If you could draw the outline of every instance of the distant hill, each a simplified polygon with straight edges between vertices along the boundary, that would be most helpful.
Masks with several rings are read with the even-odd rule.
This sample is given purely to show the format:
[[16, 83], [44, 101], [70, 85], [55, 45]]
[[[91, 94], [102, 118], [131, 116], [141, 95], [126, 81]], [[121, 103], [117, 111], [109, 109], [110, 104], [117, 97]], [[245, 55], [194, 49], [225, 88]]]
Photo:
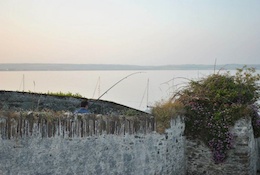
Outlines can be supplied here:
[[[19, 63], [15, 64], [0, 64], [0, 71], [77, 71], [82, 70], [86, 71], [91, 70], [215, 70], [221, 70], [219, 69], [232, 70], [237, 68], [241, 68], [245, 65], [239, 64], [234, 64], [218, 65], [216, 66], [212, 65], [194, 64], [172, 65], [150, 66], [127, 65], [107, 64], [39, 64], [29, 63], [21, 64], [23, 63]], [[260, 68], [260, 64], [249, 64], [248, 67], [253, 67], [259, 70]]]

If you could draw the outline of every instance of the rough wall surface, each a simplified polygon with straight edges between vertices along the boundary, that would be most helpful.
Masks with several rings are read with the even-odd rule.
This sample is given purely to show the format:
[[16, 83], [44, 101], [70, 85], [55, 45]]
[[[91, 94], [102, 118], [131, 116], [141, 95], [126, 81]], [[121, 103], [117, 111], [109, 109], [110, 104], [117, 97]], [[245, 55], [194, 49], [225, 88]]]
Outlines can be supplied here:
[[256, 155], [258, 155], [257, 164], [257, 173], [259, 173], [260, 175], [260, 138], [257, 138], [256, 141], [256, 150], [255, 148], [256, 152]]
[[[40, 111], [44, 110], [63, 111], [68, 111], [72, 112], [76, 109], [80, 107], [80, 103], [84, 98], [80, 98], [61, 96], [57, 96], [44, 94], [30, 93], [26, 92], [4, 91], [0, 90], [0, 109], [3, 110], [18, 111], [25, 110]], [[120, 115], [128, 113], [136, 115], [144, 115], [145, 113], [141, 111], [135, 110], [123, 105], [112, 102], [100, 100], [89, 99], [89, 106], [90, 106], [89, 110], [93, 113], [98, 114], [102, 114], [106, 115], [113, 114]]]
[[258, 157], [256, 153], [257, 149], [256, 150], [257, 141], [254, 137], [251, 122], [249, 119], [241, 119], [235, 123], [235, 125], [232, 130], [235, 137], [234, 149], [228, 151], [228, 157], [224, 163], [220, 164], [215, 164], [212, 160], [212, 155], [210, 149], [201, 142], [197, 140], [186, 140], [187, 145], [187, 149], [186, 154], [188, 159], [187, 164], [187, 174], [194, 175], [198, 174], [219, 175], [232, 175], [236, 174], [243, 175], [255, 175], [257, 171], [257, 161]]
[[[260, 175], [260, 138], [256, 139], [253, 138], [251, 122], [245, 119], [238, 121], [232, 130], [236, 136], [235, 148], [229, 151], [229, 157], [225, 163], [216, 165], [212, 160], [212, 156], [211, 152], [204, 144], [197, 140], [191, 140], [183, 137], [184, 123], [180, 118], [171, 121], [171, 127], [166, 130], [165, 134], [159, 134], [155, 132], [156, 122], [151, 115], [138, 111], [131, 110], [127, 107], [109, 102], [99, 101], [92, 107], [92, 112], [97, 112], [103, 115], [72, 115], [72, 111], [80, 104], [81, 99], [25, 93], [0, 91], [0, 175], [33, 174], [136, 174], [175, 174], [190, 174], [194, 175], [209, 174], [216, 175], [221, 174], [225, 175], [244, 174], [254, 175], [258, 169]], [[37, 112], [26, 112], [26, 110], [39, 111]], [[65, 113], [60, 111], [71, 111]], [[90, 103], [95, 103], [91, 99]]]
[[19, 113], [13, 115], [11, 118], [2, 113], [0, 119], [0, 132], [1, 136], [0, 141], [0, 174], [18, 174], [22, 175], [39, 174], [58, 174], [89, 174], [131, 174], [145, 175], [156, 174], [185, 174], [185, 156], [184, 154], [185, 140], [183, 136], [184, 125], [179, 118], [171, 122], [171, 128], [168, 129], [165, 134], [159, 134], [154, 131], [154, 127], [153, 118], [141, 117], [109, 116], [95, 115], [69, 116], [60, 117], [56, 120], [47, 120], [46, 115], [42, 116], [37, 113], [30, 113], [24, 116]]

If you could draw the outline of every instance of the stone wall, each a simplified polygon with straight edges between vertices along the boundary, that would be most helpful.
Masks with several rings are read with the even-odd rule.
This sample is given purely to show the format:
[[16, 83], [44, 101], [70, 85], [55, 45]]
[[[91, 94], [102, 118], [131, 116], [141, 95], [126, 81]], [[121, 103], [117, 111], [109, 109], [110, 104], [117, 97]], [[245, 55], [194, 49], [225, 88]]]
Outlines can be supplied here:
[[83, 115], [72, 115], [69, 113], [64, 114], [60, 113], [40, 112], [0, 112], [0, 174], [18, 174], [22, 175], [35, 174], [110, 174], [148, 174], [177, 174], [184, 175], [186, 170], [185, 163], [185, 140], [183, 136], [184, 124], [180, 118], [172, 120], [170, 128], [166, 130], [165, 134], [159, 134], [155, 132], [155, 123], [153, 117], [131, 116]]
[[187, 174], [194, 175], [198, 174], [219, 175], [228, 175], [228, 174], [232, 175], [236, 174], [243, 175], [255, 175], [257, 171], [257, 165], [259, 169], [259, 155], [256, 154], [259, 150], [257, 147], [257, 139], [254, 138], [253, 131], [250, 119], [242, 119], [237, 121], [232, 129], [232, 133], [233, 133], [235, 137], [234, 148], [228, 151], [228, 157], [224, 163], [219, 164], [215, 164], [213, 161], [211, 152], [209, 148], [204, 145], [205, 144], [198, 140], [191, 140], [189, 139], [185, 142], [187, 143], [186, 148], [187, 148], [186, 153], [188, 159], [187, 164]]
[[[24, 111], [22, 110], [29, 111], [27, 110], [36, 111], [50, 110], [55, 111], [66, 111], [73, 112], [80, 107], [81, 101], [86, 98], [79, 98], [63, 96], [58, 96], [43, 94], [23, 92], [9, 91], [0, 91], [0, 110], [19, 111]], [[131, 115], [145, 115], [144, 111], [140, 111], [123, 105], [108, 101], [91, 99], [87, 99], [89, 100], [89, 109], [91, 113], [107, 115], [113, 114], [114, 115], [130, 114]]]
[[235, 143], [234, 148], [228, 152], [228, 158], [223, 164], [215, 164], [212, 160], [212, 153], [200, 140], [192, 140], [183, 136], [184, 127], [184, 123], [181, 118], [171, 119], [171, 127], [162, 134], [156, 133], [156, 122], [152, 115], [110, 102], [90, 100], [92, 107], [91, 111], [99, 114], [81, 115], [73, 115], [72, 112], [78, 107], [81, 100], [80, 98], [50, 96], [42, 94], [33, 94], [29, 93], [0, 91], [0, 174], [8, 175], [17, 174], [57, 174], [136, 174], [140, 175], [161, 174], [188, 174], [197, 175], [206, 174], [223, 175], [244, 174], [255, 175], [257, 171], [260, 173], [260, 138], [256, 139], [253, 136], [253, 132], [250, 120], [246, 119], [238, 120], [232, 130], [235, 136]]
[[108, 174], [148, 174], [190, 174], [194, 175], [199, 174], [218, 175], [226, 174], [255, 175], [260, 165], [259, 144], [260, 138], [256, 139], [254, 137], [250, 119], [240, 119], [231, 130], [235, 136], [234, 149], [229, 150], [227, 160], [221, 164], [215, 164], [212, 160], [212, 152], [201, 141], [188, 139], [183, 136], [184, 127], [184, 123], [181, 117], [171, 120], [171, 127], [166, 130], [164, 134], [159, 134], [155, 131], [156, 123], [152, 116], [132, 116], [83, 115], [73, 115], [70, 113], [36, 112], [0, 112], [0, 174]]
[[105, 134], [113, 134], [120, 135], [128, 133], [129, 134], [141, 133], [142, 134], [150, 133], [155, 130], [155, 122], [153, 116], [137, 116], [109, 115], [111, 116], [106, 115], [96, 114], [74, 115], [68, 112], [65, 113], [61, 112], [31, 112], [33, 111], [25, 112], [10, 112], [0, 111], [0, 131], [2, 139], [18, 139], [35, 134], [40, 135], [42, 138], [47, 137], [53, 137], [57, 135], [64, 138], [69, 137], [82, 137]]
[[259, 173], [260, 175], [260, 138], [256, 139], [256, 150], [255, 148], [256, 152], [256, 155], [258, 155], [257, 164], [257, 173]]

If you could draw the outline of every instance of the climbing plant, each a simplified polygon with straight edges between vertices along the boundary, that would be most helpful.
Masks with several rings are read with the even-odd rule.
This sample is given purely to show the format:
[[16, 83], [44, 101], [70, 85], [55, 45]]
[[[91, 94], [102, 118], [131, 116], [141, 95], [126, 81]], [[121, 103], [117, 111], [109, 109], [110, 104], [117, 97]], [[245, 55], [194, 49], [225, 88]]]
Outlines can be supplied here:
[[172, 103], [182, 104], [184, 110], [185, 120], [185, 135], [194, 139], [200, 139], [212, 150], [214, 163], [221, 163], [227, 158], [227, 151], [233, 147], [234, 136], [230, 131], [230, 129], [238, 119], [245, 117], [251, 117], [255, 137], [260, 137], [260, 119], [258, 113], [259, 106], [257, 102], [260, 96], [260, 87], [259, 85], [260, 75], [256, 73], [255, 69], [245, 66], [242, 68], [237, 70], [235, 75], [231, 75], [230, 72], [220, 73], [210, 75], [197, 81], [190, 81], [187, 87], [180, 91], [177, 97], [172, 100]]
[[244, 66], [242, 69], [237, 69], [236, 74], [232, 76], [229, 71], [223, 74], [213, 74], [198, 81], [191, 81], [188, 87], [181, 92], [177, 101], [183, 103], [185, 110], [185, 122], [186, 126], [185, 133], [188, 136], [202, 140], [212, 151], [215, 163], [221, 163], [227, 158], [227, 151], [233, 147], [233, 142], [234, 138], [229, 129], [239, 119], [243, 117], [251, 117], [256, 135], [259, 133], [259, 117], [257, 111], [260, 107], [256, 103], [260, 96], [259, 92], [260, 88], [258, 82], [260, 79], [260, 75], [255, 73], [255, 69]]

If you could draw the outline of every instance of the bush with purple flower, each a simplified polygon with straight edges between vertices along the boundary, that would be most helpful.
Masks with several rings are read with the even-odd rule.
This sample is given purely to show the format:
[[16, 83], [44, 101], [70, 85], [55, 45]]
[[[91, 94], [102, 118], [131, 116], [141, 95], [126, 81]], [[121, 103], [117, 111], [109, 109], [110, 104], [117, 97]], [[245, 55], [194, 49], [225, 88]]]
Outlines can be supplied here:
[[188, 86], [178, 93], [178, 97], [173, 99], [171, 103], [181, 103], [184, 109], [185, 121], [185, 135], [194, 139], [200, 139], [211, 149], [214, 162], [219, 163], [223, 162], [227, 157], [228, 150], [232, 149], [234, 142], [234, 138], [230, 130], [237, 120], [244, 117], [251, 117], [254, 131], [255, 137], [260, 137], [260, 118], [258, 112], [259, 106], [257, 102], [260, 96], [260, 87], [259, 85], [260, 75], [255, 73], [255, 69], [244, 66], [242, 69], [237, 69], [236, 75], [231, 75], [229, 72], [214, 74], [208, 76], [198, 81], [190, 81]]

